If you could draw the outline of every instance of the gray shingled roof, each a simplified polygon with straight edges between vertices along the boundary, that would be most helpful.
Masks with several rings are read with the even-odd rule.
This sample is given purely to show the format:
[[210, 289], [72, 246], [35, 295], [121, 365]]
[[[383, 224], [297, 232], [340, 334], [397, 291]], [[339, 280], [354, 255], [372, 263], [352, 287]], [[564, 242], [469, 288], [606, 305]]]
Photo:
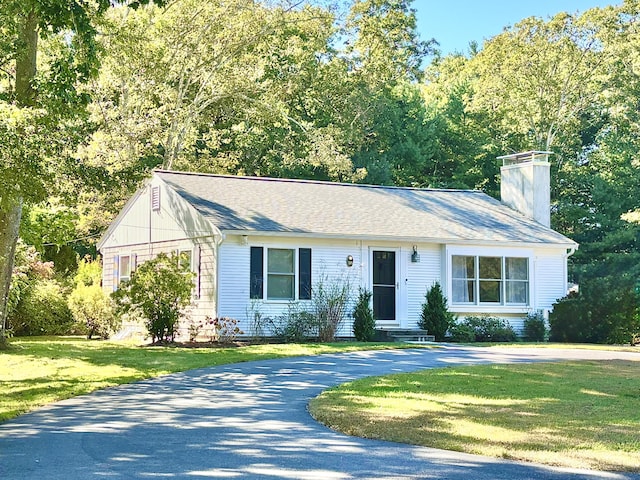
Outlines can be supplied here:
[[459, 242], [557, 244], [568, 246], [576, 245], [572, 240], [523, 216], [489, 196], [479, 191], [426, 189], [372, 186], [310, 181], [228, 176], [162, 171], [155, 171], [157, 175], [221, 231], [234, 232], [240, 231], [278, 233], [313, 234], [320, 236], [382, 239], [389, 238]]

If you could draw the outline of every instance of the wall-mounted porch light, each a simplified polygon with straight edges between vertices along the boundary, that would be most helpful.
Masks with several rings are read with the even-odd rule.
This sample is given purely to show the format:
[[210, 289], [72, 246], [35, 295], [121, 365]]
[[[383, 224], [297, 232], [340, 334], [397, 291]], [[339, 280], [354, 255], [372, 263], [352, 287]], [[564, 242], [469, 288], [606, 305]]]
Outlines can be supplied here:
[[419, 263], [420, 259], [420, 256], [417, 249], [417, 245], [413, 245], [413, 252], [411, 255], [411, 262], [414, 263]]
[[348, 267], [352, 267], [354, 262], [354, 259], [352, 255], [348, 255], [346, 258], [346, 264]]

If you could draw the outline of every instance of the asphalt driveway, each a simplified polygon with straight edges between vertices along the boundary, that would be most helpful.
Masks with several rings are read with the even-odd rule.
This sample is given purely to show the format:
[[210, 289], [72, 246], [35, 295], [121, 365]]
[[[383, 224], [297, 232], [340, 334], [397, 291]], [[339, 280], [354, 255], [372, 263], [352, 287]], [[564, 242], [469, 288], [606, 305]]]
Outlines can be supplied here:
[[326, 388], [360, 377], [437, 367], [454, 364], [499, 363], [559, 359], [603, 359], [620, 358], [640, 361], [640, 353], [628, 353], [582, 350], [530, 349], [486, 349], [448, 347], [435, 350], [405, 350], [362, 352], [244, 363], [196, 370], [105, 390], [57, 403], [0, 425], [0, 480], [31, 479], [50, 480], [127, 479], [167, 478], [172, 479], [297, 479], [330, 480], [367, 479], [586, 479], [603, 478], [640, 480], [640, 475], [567, 470], [345, 436], [316, 423], [306, 410], [307, 402]]

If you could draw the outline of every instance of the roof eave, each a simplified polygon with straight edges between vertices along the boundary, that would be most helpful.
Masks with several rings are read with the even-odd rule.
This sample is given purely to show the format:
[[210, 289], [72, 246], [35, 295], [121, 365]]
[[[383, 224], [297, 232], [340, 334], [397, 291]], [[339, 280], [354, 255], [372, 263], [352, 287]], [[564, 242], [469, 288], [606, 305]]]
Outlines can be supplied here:
[[398, 242], [408, 243], [412, 242], [444, 244], [449, 245], [498, 245], [508, 247], [545, 247], [577, 249], [579, 244], [567, 238], [566, 241], [548, 242], [506, 241], [481, 239], [469, 239], [437, 237], [393, 236], [357, 234], [346, 235], [342, 234], [324, 234], [301, 231], [269, 231], [224, 229], [220, 231], [225, 235], [236, 235], [261, 236], [282, 238], [286, 237], [324, 239], [325, 240], [332, 240], [339, 239], [344, 240]]

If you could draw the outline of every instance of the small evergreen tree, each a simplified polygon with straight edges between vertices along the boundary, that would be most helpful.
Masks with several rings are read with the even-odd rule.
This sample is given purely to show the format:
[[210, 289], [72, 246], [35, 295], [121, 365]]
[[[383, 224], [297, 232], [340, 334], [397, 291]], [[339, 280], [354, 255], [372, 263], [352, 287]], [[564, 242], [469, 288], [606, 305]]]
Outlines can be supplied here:
[[363, 342], [372, 341], [375, 335], [375, 321], [370, 303], [372, 293], [365, 289], [360, 289], [357, 303], [353, 313], [354, 320], [353, 327], [353, 331], [356, 339]]
[[443, 294], [440, 284], [437, 281], [427, 292], [425, 297], [426, 301], [422, 306], [421, 318], [418, 325], [429, 333], [435, 336], [436, 341], [443, 341], [447, 331], [455, 322], [455, 318], [453, 314], [448, 311], [447, 301]]
[[154, 342], [161, 341], [172, 342], [175, 338], [179, 320], [185, 307], [190, 304], [193, 285], [193, 273], [179, 263], [177, 254], [168, 255], [161, 252], [157, 257], [140, 265], [136, 271], [131, 274], [131, 279], [123, 283], [117, 291], [113, 293], [119, 313], [140, 312], [146, 323], [146, 327]]

